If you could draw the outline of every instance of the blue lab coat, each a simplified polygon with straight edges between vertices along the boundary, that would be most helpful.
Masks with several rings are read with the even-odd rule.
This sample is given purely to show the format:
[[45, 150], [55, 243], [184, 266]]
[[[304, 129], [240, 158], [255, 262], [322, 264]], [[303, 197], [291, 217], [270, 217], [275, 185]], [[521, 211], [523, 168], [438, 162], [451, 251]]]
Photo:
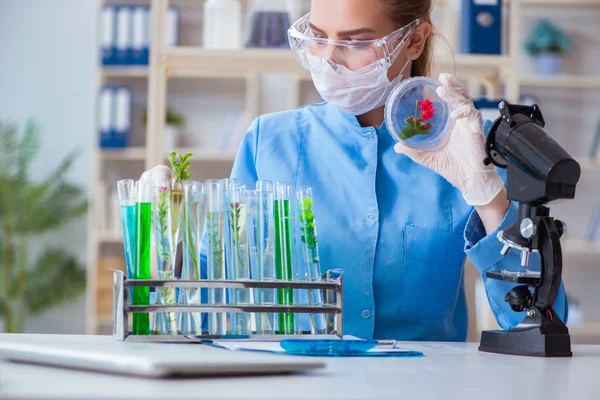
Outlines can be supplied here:
[[[484, 227], [474, 208], [466, 204], [460, 192], [442, 177], [393, 150], [394, 141], [383, 124], [382, 128], [361, 127], [356, 117], [326, 103], [322, 103], [293, 110], [261, 116], [255, 120], [241, 143], [231, 176], [252, 189], [257, 180], [279, 181], [313, 188], [315, 197], [314, 208], [317, 224], [322, 271], [338, 268], [344, 270], [343, 282], [344, 332], [362, 338], [409, 340], [466, 341], [468, 320], [464, 281], [464, 267], [465, 255], [469, 257], [482, 275], [491, 308], [501, 326], [506, 329], [516, 326], [525, 316], [510, 309], [504, 298], [514, 284], [485, 278], [486, 271], [503, 269], [522, 272], [519, 252], [512, 252], [506, 257], [500, 256], [501, 244], [496, 238], [496, 231], [486, 235]], [[562, 288], [555, 307], [559, 316], [565, 321], [567, 310], [566, 297]], [[499, 229], [515, 223], [517, 216], [517, 205], [512, 203]], [[533, 257], [530, 269], [539, 270], [539, 258]]]

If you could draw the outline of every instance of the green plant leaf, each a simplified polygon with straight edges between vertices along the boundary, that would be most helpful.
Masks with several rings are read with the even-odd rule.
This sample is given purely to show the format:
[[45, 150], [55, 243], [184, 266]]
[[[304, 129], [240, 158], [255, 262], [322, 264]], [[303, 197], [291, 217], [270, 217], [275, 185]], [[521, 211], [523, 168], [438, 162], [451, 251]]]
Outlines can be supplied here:
[[9, 176], [13, 174], [18, 161], [19, 147], [19, 136], [17, 128], [15, 125], [6, 125], [0, 123], [0, 174]]
[[27, 277], [26, 295], [25, 298], [29, 307], [29, 311], [33, 314], [38, 314], [46, 310], [64, 302], [75, 298], [84, 292], [86, 284], [86, 272], [77, 261], [74, 257], [68, 254], [63, 250], [55, 248], [51, 248], [43, 252], [38, 258], [36, 262], [28, 272]]
[[17, 156], [18, 160], [17, 164], [18, 166], [17, 175], [20, 181], [25, 181], [28, 177], [28, 173], [30, 162], [39, 152], [41, 145], [38, 128], [33, 120], [29, 120], [25, 127], [24, 133], [20, 141], [18, 148], [18, 154]]
[[14, 227], [16, 232], [22, 234], [38, 234], [61, 227], [71, 221], [84, 215], [88, 208], [88, 203], [81, 188], [74, 185], [62, 182], [48, 185], [44, 183], [42, 188], [36, 186], [32, 187], [26, 199], [27, 206], [20, 218], [18, 225]]

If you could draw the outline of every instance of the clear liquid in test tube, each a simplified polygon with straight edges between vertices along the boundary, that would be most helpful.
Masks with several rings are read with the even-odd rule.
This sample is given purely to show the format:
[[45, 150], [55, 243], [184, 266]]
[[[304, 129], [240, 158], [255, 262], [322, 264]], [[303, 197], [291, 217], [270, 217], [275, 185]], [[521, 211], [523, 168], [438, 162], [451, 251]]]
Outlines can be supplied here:
[[[200, 262], [201, 246], [204, 226], [206, 221], [207, 199], [204, 184], [194, 181], [189, 181], [183, 183], [183, 202], [181, 210], [181, 225], [183, 261], [181, 276], [181, 280], [189, 280], [196, 281], [201, 279], [201, 267]], [[198, 312], [180, 313], [178, 321], [178, 329], [181, 334], [189, 334], [198, 335], [202, 334], [202, 314]], [[181, 289], [179, 295], [179, 304], [188, 305], [201, 305], [201, 288], [188, 288], [186, 289]]]
[[[298, 279], [313, 282], [321, 281], [320, 259], [318, 248], [317, 227], [314, 209], [314, 201], [312, 188], [306, 187], [299, 187], [296, 192], [296, 197], [297, 203], [296, 208], [299, 237], [296, 242], [301, 253], [302, 268], [298, 268]], [[325, 318], [323, 314], [309, 314], [311, 334], [320, 334], [325, 333], [326, 329]], [[307, 298], [308, 305], [313, 306], [318, 306], [323, 305], [323, 296], [321, 290], [310, 290], [302, 294]]]
[[[209, 280], [226, 280], [225, 264], [224, 217], [223, 183], [219, 180], [210, 180], [205, 182], [205, 187], [207, 199], [206, 227], [207, 243], [207, 274]], [[209, 334], [214, 335], [225, 335], [227, 332], [227, 322], [225, 313], [213, 313], [208, 315], [208, 326]], [[218, 305], [222, 305], [226, 304], [226, 290], [223, 288], [208, 288], [208, 300], [209, 304]]]
[[[276, 280], [275, 265], [275, 236], [273, 206], [274, 197], [271, 185], [270, 190], [256, 190], [247, 192], [248, 203], [249, 241], [251, 273], [252, 279], [263, 281], [272, 281]], [[257, 313], [256, 318], [256, 334], [275, 334], [275, 313]], [[253, 293], [254, 303], [262, 305], [276, 305], [276, 289], [255, 289]]]
[[[235, 186], [230, 188], [229, 195], [229, 207], [228, 207], [230, 230], [230, 239], [229, 244], [231, 257], [230, 259], [232, 275], [234, 280], [250, 280], [250, 271], [248, 245], [249, 241], [248, 234], [248, 204], [245, 187], [241, 186]], [[251, 334], [251, 315], [248, 313], [238, 313], [233, 315], [232, 322], [233, 334], [240, 335], [244, 335]], [[251, 290], [246, 288], [233, 289], [233, 298], [236, 305], [248, 305], [251, 301]]]

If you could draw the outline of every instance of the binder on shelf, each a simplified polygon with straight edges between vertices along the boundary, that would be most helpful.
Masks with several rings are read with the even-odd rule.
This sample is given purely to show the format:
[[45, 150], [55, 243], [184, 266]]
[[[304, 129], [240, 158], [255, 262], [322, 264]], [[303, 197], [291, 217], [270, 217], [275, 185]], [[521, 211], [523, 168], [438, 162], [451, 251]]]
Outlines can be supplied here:
[[114, 128], [115, 142], [121, 147], [127, 147], [131, 126], [132, 93], [130, 88], [122, 86], [115, 89], [115, 93], [116, 97], [115, 102], [115, 121]]
[[108, 87], [103, 87], [100, 94], [100, 99], [99, 103], [100, 107], [99, 112], [99, 123], [100, 145], [101, 148], [111, 148], [111, 139], [113, 136], [113, 111], [114, 107], [113, 105], [114, 97], [112, 88]]
[[131, 63], [137, 65], [148, 65], [148, 47], [149, 41], [147, 37], [147, 32], [146, 28], [148, 15], [148, 8], [146, 7], [139, 6], [132, 9], [132, 42]]
[[106, 86], [101, 90], [100, 99], [100, 114], [99, 119], [100, 147], [105, 149], [108, 148], [127, 148], [131, 125], [132, 92], [129, 88], [122, 86]]
[[460, 38], [460, 52], [466, 54], [502, 54], [502, 7], [501, 0], [462, 0], [462, 16]]
[[168, 10], [167, 19], [167, 46], [176, 46], [179, 41], [179, 9], [171, 5]]
[[104, 6], [102, 13], [102, 49], [101, 47], [102, 55], [102, 65], [112, 65], [116, 64], [116, 16], [114, 6]]
[[131, 27], [132, 23], [132, 8], [127, 6], [116, 7], [117, 23], [116, 50], [117, 64], [122, 65], [127, 65], [132, 64], [132, 40], [131, 36], [132, 31]]
[[151, 33], [150, 24], [151, 18], [150, 11], [150, 7], [145, 7], [144, 23], [143, 30], [143, 41], [144, 39], [143, 48], [143, 52], [141, 61], [142, 65], [149, 65], [149, 54], [151, 38]]
[[474, 102], [475, 108], [481, 112], [483, 121], [488, 120], [493, 122], [500, 116], [500, 112], [498, 106], [502, 100], [492, 100], [485, 98], [475, 99]]
[[600, 152], [599, 154], [600, 146], [600, 118], [597, 123], [596, 128], [595, 134], [590, 149], [589, 157], [593, 160], [598, 160], [600, 157]]

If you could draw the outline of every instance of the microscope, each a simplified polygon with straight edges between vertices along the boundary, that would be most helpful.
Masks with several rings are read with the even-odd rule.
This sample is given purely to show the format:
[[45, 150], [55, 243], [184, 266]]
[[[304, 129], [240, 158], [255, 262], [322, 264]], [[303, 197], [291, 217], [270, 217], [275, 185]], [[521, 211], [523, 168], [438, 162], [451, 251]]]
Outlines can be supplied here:
[[502, 255], [507, 255], [509, 251], [521, 251], [521, 265], [527, 268], [532, 251], [540, 254], [541, 266], [539, 272], [515, 272], [501, 271], [487, 272], [486, 277], [518, 284], [506, 295], [505, 300], [515, 312], [526, 312], [526, 316], [520, 324], [511, 330], [483, 331], [479, 351], [515, 355], [547, 357], [572, 357], [570, 337], [568, 329], [555, 312], [554, 306], [562, 280], [562, 255], [560, 239], [566, 232], [566, 224], [551, 217], [547, 203], [560, 199], [573, 199], [581, 173], [580, 165], [544, 130], [545, 123], [538, 105], [527, 106], [513, 105], [503, 101], [499, 106], [501, 117], [495, 121], [486, 139], [486, 165], [492, 164], [507, 171], [507, 199], [518, 203], [518, 218], [516, 223], [499, 232], [497, 238], [503, 244]]

